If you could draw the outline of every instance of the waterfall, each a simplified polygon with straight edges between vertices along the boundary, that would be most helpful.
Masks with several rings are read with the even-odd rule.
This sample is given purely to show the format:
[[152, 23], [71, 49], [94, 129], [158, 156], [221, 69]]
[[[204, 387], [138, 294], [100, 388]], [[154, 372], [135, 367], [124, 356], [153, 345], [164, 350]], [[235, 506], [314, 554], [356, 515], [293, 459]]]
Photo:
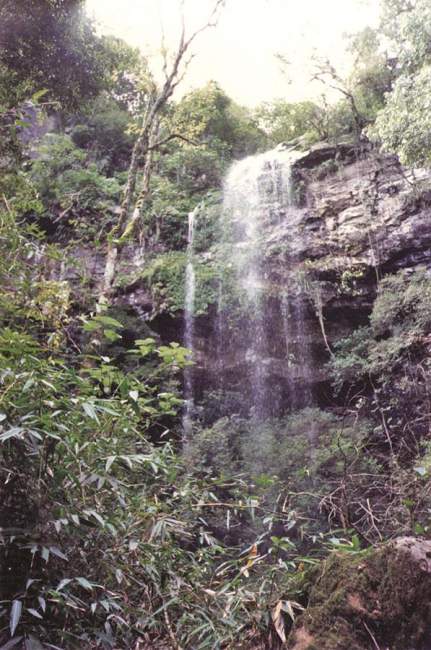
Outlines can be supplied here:
[[[293, 204], [292, 166], [301, 153], [278, 148], [269, 152], [248, 157], [233, 164], [225, 179], [223, 199], [223, 211], [225, 222], [225, 235], [230, 262], [235, 268], [235, 288], [241, 302], [243, 312], [239, 344], [243, 347], [243, 376], [240, 382], [247, 392], [250, 414], [260, 418], [273, 414], [279, 409], [280, 401], [287, 402], [290, 409], [300, 408], [310, 403], [309, 375], [310, 357], [305, 316], [306, 300], [296, 270], [299, 260], [297, 249], [301, 241], [300, 222], [303, 212]], [[284, 256], [285, 276], [277, 282], [271, 276], [271, 243], [280, 246]], [[275, 386], [274, 373], [284, 377], [279, 386]], [[280, 354], [278, 338], [283, 350]]]
[[[194, 350], [194, 319], [195, 297], [196, 284], [194, 262], [194, 231], [195, 219], [198, 209], [196, 208], [188, 214], [187, 265], [186, 263], [185, 286], [184, 319], [184, 344], [191, 352], [191, 360], [193, 360]], [[185, 405], [183, 419], [183, 427], [185, 438], [188, 438], [192, 429], [192, 420], [194, 408], [194, 398], [193, 371], [191, 366], [186, 366], [184, 374], [184, 389]]]

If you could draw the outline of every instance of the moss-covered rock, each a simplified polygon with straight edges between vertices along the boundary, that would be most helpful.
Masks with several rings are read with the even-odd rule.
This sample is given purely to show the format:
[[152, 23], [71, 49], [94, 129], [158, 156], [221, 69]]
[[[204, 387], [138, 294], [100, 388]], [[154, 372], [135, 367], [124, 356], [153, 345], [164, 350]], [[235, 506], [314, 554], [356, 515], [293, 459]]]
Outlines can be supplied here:
[[324, 562], [311, 591], [307, 611], [298, 619], [286, 646], [291, 650], [370, 650], [375, 647], [390, 650], [426, 650], [431, 642], [431, 542], [405, 536], [378, 548], [356, 555], [334, 553]]

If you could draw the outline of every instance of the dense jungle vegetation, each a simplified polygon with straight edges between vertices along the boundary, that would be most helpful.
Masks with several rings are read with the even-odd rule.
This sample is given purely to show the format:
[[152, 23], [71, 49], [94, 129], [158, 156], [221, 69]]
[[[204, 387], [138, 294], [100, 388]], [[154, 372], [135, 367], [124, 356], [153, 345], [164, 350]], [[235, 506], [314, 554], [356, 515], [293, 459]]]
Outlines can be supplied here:
[[[354, 34], [348, 44], [356, 62], [349, 77], [343, 79], [328, 61], [316, 60], [315, 74], [325, 88], [336, 87], [338, 101], [266, 102], [253, 110], [239, 105], [214, 81], [179, 98], [173, 93], [187, 67], [188, 55], [206, 34], [180, 34], [178, 51], [166, 59], [165, 81], [157, 82], [144, 55], [117, 38], [100, 36], [80, 0], [0, 0], [0, 648], [196, 649], [277, 647], [285, 640], [296, 616], [305, 608], [315, 569], [333, 548], [353, 557], [398, 534], [430, 535], [431, 484], [430, 389], [431, 279], [424, 269], [380, 277], [371, 316], [365, 324], [337, 342], [327, 360], [337, 406], [312, 407], [258, 423], [235, 410], [237, 395], [224, 395], [231, 409], [222, 408], [217, 391], [204, 395], [191, 444], [182, 446], [183, 372], [191, 362], [180, 340], [166, 340], [115, 301], [126, 286], [140, 282], [151, 299], [150, 321], [181, 313], [183, 308], [188, 212], [205, 205], [195, 246], [203, 261], [197, 273], [197, 316], [207, 314], [216, 300], [218, 209], [223, 176], [232, 161], [291, 140], [302, 150], [318, 142], [373, 143], [408, 165], [428, 168], [431, 161], [431, 6], [428, 0], [383, 0], [381, 26]], [[124, 264], [124, 250], [142, 253], [145, 261], [138, 275]], [[99, 270], [89, 273], [84, 256], [96, 259]]]

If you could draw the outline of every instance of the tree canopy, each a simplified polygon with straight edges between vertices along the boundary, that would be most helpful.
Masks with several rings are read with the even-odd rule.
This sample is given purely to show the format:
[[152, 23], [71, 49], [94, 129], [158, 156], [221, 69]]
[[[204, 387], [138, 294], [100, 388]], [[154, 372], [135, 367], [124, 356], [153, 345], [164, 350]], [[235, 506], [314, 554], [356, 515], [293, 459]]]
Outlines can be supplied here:
[[427, 0], [417, 0], [409, 2], [386, 0], [383, 4], [382, 32], [393, 52], [393, 69], [395, 81], [385, 96], [385, 104], [379, 112], [375, 123], [369, 130], [370, 137], [381, 142], [384, 149], [397, 153], [403, 163], [415, 165], [428, 165], [431, 157], [429, 130], [430, 123], [429, 108], [431, 49], [429, 36], [431, 28], [431, 8]]

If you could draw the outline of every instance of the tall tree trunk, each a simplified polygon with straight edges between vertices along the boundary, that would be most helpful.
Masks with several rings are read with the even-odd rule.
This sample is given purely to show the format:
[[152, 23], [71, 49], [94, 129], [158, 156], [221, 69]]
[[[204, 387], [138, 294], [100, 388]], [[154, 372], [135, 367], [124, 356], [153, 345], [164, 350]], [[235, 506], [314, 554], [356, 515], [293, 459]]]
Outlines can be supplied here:
[[[165, 81], [159, 90], [154, 92], [149, 101], [148, 107], [143, 119], [141, 128], [133, 148], [123, 200], [118, 220], [108, 235], [107, 250], [104, 275], [96, 307], [98, 312], [104, 311], [110, 303], [116, 273], [119, 250], [128, 238], [132, 236], [140, 217], [142, 205], [148, 195], [152, 165], [152, 153], [165, 143], [175, 138], [186, 139], [180, 134], [173, 133], [161, 140], [157, 140], [160, 117], [162, 112], [177, 86], [182, 80], [189, 64], [193, 57], [185, 58], [190, 46], [198, 35], [208, 28], [216, 25], [219, 11], [225, 0], [215, 0], [207, 23], [192, 33], [190, 37], [186, 38], [184, 19], [179, 44], [169, 72], [166, 58], [164, 64]], [[135, 200], [137, 180], [139, 171], [139, 164], [141, 159], [145, 160], [142, 179], [137, 199]]]

